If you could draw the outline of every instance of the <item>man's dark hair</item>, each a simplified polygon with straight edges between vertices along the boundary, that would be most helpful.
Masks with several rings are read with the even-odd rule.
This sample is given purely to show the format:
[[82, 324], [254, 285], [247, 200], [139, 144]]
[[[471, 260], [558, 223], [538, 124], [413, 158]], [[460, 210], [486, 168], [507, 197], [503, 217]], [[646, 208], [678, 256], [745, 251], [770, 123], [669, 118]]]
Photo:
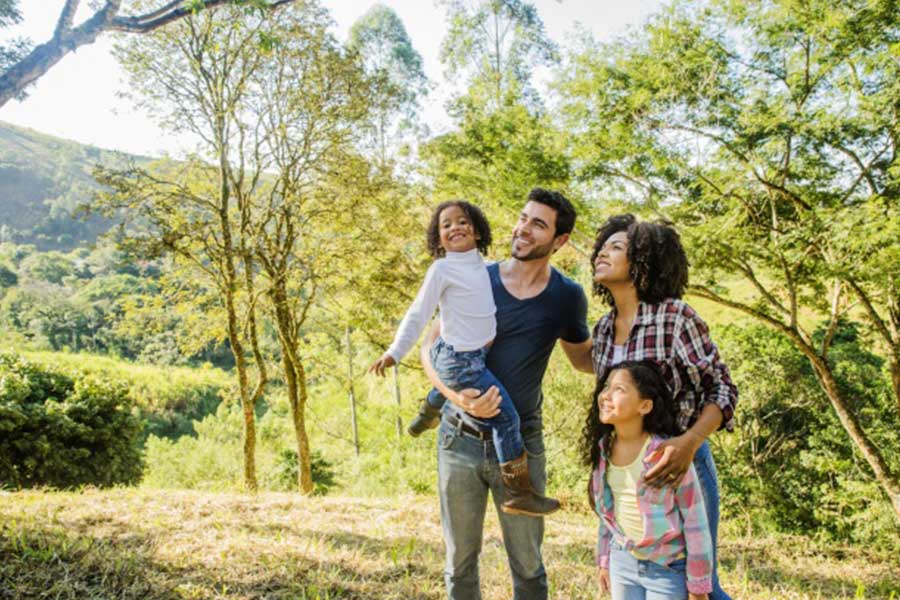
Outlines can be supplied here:
[[531, 190], [527, 197], [527, 201], [532, 201], [540, 203], [555, 209], [557, 213], [554, 238], [572, 232], [576, 219], [576, 210], [569, 200], [559, 192], [536, 187]]
[[463, 200], [450, 200], [441, 203], [435, 208], [428, 226], [426, 236], [428, 250], [432, 257], [439, 258], [445, 256], [445, 249], [441, 246], [440, 235], [440, 216], [442, 211], [452, 206], [457, 206], [463, 211], [471, 224], [476, 237], [476, 246], [482, 254], [486, 254], [492, 240], [490, 226], [483, 212], [476, 206]]
[[680, 434], [677, 424], [674, 400], [659, 365], [651, 360], [644, 361], [624, 361], [613, 366], [607, 373], [603, 380], [598, 380], [592, 396], [592, 403], [582, 433], [581, 455], [584, 465], [596, 468], [600, 453], [600, 442], [603, 441], [607, 452], [609, 451], [610, 434], [614, 431], [614, 426], [600, 422], [598, 399], [606, 382], [615, 370], [628, 370], [641, 398], [652, 400], [653, 406], [650, 412], [643, 417], [643, 431], [662, 437], [672, 437]]
[[[657, 303], [669, 298], [681, 298], [688, 283], [688, 261], [679, 236], [672, 223], [664, 220], [653, 222], [639, 222], [633, 214], [613, 215], [599, 228], [591, 258], [592, 272], [602, 247], [613, 234], [623, 231], [627, 233], [627, 258], [629, 265], [629, 275], [636, 288], [639, 300], [649, 303]], [[614, 304], [612, 296], [608, 289], [595, 281], [593, 288], [595, 293], [607, 301], [610, 305]]]

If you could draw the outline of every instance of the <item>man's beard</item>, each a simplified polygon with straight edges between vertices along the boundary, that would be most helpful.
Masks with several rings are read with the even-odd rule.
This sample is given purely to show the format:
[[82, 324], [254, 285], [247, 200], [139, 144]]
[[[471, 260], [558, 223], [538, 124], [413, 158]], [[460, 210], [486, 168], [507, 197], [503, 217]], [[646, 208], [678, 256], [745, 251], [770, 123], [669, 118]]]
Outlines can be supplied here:
[[532, 245], [529, 251], [523, 252], [516, 252], [516, 238], [514, 238], [511, 247], [511, 254], [513, 258], [524, 262], [541, 259], [551, 254], [553, 250], [553, 241], [541, 246], [537, 245]]

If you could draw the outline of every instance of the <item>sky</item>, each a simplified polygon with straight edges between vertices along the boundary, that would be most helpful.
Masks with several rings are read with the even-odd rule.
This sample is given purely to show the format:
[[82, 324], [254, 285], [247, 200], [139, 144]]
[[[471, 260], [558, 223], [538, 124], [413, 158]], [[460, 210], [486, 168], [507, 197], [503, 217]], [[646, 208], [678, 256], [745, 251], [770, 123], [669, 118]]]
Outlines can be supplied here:
[[[12, 100], [0, 109], [0, 121], [31, 128], [40, 132], [104, 148], [144, 155], [157, 156], [167, 153], [177, 156], [190, 149], [187, 140], [180, 140], [161, 130], [150, 117], [133, 107], [132, 102], [118, 95], [125, 89], [125, 77], [111, 53], [112, 41], [111, 36], [101, 36], [94, 44], [83, 46], [65, 57], [38, 80], [29, 90], [29, 96], [22, 102]], [[576, 30], [576, 22], [603, 41], [624, 33], [629, 25], [638, 25], [660, 5], [660, 0], [533, 0], [551, 39], [564, 46], [567, 40]], [[435, 134], [451, 126], [443, 106], [447, 96], [439, 54], [440, 43], [446, 30], [445, 9], [428, 0], [380, 0], [401, 18], [416, 50], [422, 55], [426, 74], [435, 88], [423, 104], [423, 120]], [[29, 37], [36, 45], [50, 38], [64, 0], [20, 0], [20, 6], [24, 19], [22, 24], [4, 31], [1, 39], [20, 36]], [[330, 11], [335, 22], [334, 33], [344, 41], [353, 22], [367, 11], [374, 2], [369, 0], [321, 0]], [[90, 2], [83, 2], [75, 24], [91, 14]]]

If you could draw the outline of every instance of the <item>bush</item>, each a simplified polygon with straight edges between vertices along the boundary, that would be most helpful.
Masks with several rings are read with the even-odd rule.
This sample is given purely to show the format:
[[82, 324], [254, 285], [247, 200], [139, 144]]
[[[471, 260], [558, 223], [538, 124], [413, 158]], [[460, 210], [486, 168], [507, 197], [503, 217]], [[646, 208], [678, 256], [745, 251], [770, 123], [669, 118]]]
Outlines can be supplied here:
[[[284, 448], [277, 455], [265, 483], [265, 488], [280, 491], [296, 491], [298, 487], [298, 454], [295, 448]], [[325, 495], [336, 483], [333, 465], [317, 450], [311, 450], [311, 473], [313, 481], [315, 495]]]
[[[742, 515], [762, 527], [793, 533], [810, 534], [826, 539], [860, 542], [886, 549], [897, 546], [897, 525], [891, 521], [889, 504], [865, 462], [861, 459], [816, 379], [809, 362], [783, 335], [759, 325], [722, 328], [718, 340], [740, 393], [735, 434], [714, 436], [719, 476], [723, 490], [721, 503], [727, 519]], [[855, 409], [871, 438], [883, 448], [898, 447], [896, 410], [890, 404], [889, 386], [880, 360], [866, 350], [854, 327], [846, 324], [838, 329], [830, 359], [843, 392], [853, 401]]]
[[136, 483], [140, 478], [143, 465], [138, 444], [141, 425], [131, 413], [127, 386], [107, 382], [90, 375], [65, 375], [35, 364], [10, 353], [0, 354], [0, 485], [14, 488], [40, 486], [69, 487], [84, 485], [106, 486]]

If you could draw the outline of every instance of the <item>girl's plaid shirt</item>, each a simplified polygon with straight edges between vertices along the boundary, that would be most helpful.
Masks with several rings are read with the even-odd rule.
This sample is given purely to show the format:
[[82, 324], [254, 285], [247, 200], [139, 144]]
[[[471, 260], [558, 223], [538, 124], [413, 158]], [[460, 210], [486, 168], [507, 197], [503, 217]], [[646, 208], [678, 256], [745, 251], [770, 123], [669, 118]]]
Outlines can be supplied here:
[[712, 542], [701, 488], [692, 464], [676, 489], [668, 486], [658, 489], [643, 484], [643, 476], [653, 464], [646, 460], [663, 442], [662, 438], [653, 435], [644, 458], [641, 479], [636, 488], [639, 509], [642, 516], [644, 537], [637, 541], [629, 539], [616, 522], [612, 492], [605, 477], [608, 458], [602, 442], [598, 464], [592, 475], [592, 487], [595, 509], [600, 518], [596, 556], [596, 564], [601, 568], [608, 569], [612, 542], [636, 555], [639, 559], [651, 561], [665, 566], [681, 557], [686, 557], [687, 591], [697, 594], [711, 593], [713, 558]]
[[[656, 304], [639, 303], [634, 323], [626, 344], [625, 360], [649, 360], [659, 364], [672, 393], [677, 409], [677, 424], [683, 432], [691, 427], [704, 407], [710, 403], [717, 405], [723, 413], [723, 427], [733, 431], [733, 418], [738, 396], [727, 367], [722, 361], [717, 348], [710, 338], [707, 325], [689, 305], [679, 299], [668, 299]], [[612, 366], [616, 309], [613, 310], [598, 321], [593, 331], [592, 359], [598, 380], [602, 380]]]

